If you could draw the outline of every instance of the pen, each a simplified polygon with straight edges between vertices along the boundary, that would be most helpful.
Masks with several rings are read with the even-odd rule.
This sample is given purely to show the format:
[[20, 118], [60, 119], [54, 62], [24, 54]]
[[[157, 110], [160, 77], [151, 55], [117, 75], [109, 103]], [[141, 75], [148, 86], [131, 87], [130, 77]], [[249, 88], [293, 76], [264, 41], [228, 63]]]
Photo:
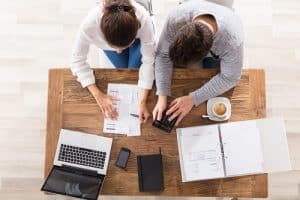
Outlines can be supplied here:
[[139, 118], [139, 115], [130, 113], [130, 115], [134, 117]]

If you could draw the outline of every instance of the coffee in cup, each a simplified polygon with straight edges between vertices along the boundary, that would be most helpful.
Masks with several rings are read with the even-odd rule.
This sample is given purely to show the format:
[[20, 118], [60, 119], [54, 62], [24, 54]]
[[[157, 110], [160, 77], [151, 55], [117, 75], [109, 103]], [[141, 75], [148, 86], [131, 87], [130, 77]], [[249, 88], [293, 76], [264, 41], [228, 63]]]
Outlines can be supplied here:
[[225, 103], [221, 102], [217, 102], [213, 105], [212, 109], [213, 107], [213, 113], [216, 117], [221, 118], [225, 117], [227, 113], [227, 107]]

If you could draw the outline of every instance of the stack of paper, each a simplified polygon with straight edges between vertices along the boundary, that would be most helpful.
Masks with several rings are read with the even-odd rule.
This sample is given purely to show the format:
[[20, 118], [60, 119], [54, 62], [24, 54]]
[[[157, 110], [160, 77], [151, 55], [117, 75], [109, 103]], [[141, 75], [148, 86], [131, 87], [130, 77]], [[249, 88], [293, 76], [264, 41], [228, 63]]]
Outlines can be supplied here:
[[107, 94], [111, 96], [119, 97], [119, 101], [114, 102], [114, 105], [118, 113], [118, 117], [117, 120], [112, 120], [108, 118], [104, 118], [104, 126], [103, 130], [105, 133], [126, 134], [129, 136], [138, 136], [141, 134], [139, 118], [131, 115], [131, 114], [138, 115], [138, 110], [139, 90], [137, 85], [125, 84], [113, 84], [109, 83], [108, 86]]

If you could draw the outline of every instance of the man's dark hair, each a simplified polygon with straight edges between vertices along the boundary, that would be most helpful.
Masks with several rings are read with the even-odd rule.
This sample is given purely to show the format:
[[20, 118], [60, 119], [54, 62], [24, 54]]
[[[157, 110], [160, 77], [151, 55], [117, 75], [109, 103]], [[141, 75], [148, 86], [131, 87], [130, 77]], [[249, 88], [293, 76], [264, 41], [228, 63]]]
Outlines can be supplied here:
[[125, 47], [131, 44], [136, 38], [137, 32], [140, 27], [140, 23], [135, 14], [135, 8], [130, 4], [129, 0], [109, 0], [105, 2], [103, 14], [101, 21], [101, 30], [103, 33], [105, 38], [109, 44], [119, 47]]
[[174, 40], [171, 44], [169, 48], [169, 56], [175, 66], [181, 67], [185, 66], [191, 62], [199, 61], [203, 59], [209, 52], [212, 46], [213, 40], [213, 34], [211, 30], [204, 24], [200, 22], [192, 22], [183, 26], [175, 36]]

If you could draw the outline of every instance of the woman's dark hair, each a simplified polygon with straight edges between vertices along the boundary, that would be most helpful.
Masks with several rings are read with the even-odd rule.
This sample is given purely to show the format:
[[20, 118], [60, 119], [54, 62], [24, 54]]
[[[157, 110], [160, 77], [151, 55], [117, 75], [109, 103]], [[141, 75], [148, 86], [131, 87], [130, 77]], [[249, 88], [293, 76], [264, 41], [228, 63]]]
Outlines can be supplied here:
[[133, 42], [136, 37], [137, 32], [140, 27], [140, 23], [135, 14], [135, 8], [130, 4], [129, 0], [107, 0], [104, 5], [104, 9], [103, 14], [101, 21], [101, 30], [103, 33], [105, 38], [109, 44], [119, 47], [125, 47], [129, 45]]
[[204, 24], [200, 22], [192, 22], [183, 26], [175, 36], [174, 40], [171, 44], [169, 48], [169, 56], [175, 66], [179, 66], [180, 67], [185, 66], [191, 62], [198, 61], [202, 60], [209, 52], [212, 46], [213, 40], [213, 34], [211, 30]]

